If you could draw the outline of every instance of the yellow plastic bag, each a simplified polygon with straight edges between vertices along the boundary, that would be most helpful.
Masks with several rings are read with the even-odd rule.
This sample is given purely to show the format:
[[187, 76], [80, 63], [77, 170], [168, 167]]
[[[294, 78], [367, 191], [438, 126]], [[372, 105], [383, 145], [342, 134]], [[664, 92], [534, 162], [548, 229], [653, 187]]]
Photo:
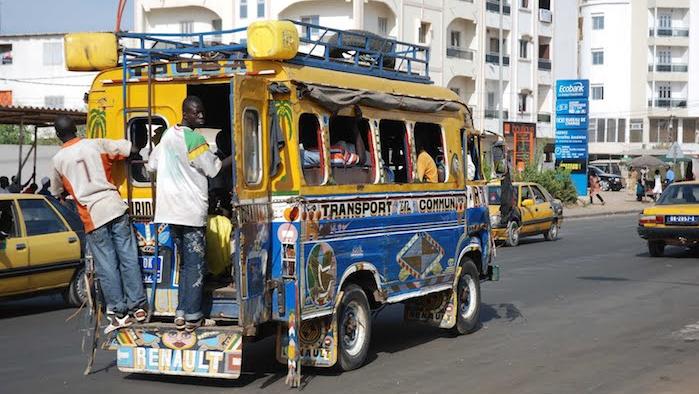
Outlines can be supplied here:
[[209, 215], [208, 220], [206, 234], [206, 258], [209, 271], [214, 275], [220, 275], [230, 270], [230, 258], [231, 252], [230, 245], [230, 241], [232, 230], [232, 223], [227, 217], [218, 215]]

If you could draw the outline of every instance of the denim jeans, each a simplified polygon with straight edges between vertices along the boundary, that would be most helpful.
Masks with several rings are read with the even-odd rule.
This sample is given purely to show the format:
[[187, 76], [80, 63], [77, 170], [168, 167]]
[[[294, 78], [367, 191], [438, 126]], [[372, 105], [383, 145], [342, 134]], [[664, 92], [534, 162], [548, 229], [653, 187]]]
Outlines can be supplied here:
[[176, 310], [176, 316], [183, 317], [188, 321], [194, 321], [203, 318], [202, 307], [202, 298], [204, 282], [204, 275], [206, 270], [205, 257], [206, 244], [205, 239], [205, 227], [194, 227], [179, 225], [170, 225], [171, 233], [180, 255], [179, 281], [178, 294], [178, 306]]
[[96, 229], [86, 235], [90, 249], [93, 255], [96, 272], [107, 306], [107, 310], [118, 315], [123, 315], [138, 308], [146, 306], [146, 299], [138, 254], [136, 239], [128, 215], [123, 215]]

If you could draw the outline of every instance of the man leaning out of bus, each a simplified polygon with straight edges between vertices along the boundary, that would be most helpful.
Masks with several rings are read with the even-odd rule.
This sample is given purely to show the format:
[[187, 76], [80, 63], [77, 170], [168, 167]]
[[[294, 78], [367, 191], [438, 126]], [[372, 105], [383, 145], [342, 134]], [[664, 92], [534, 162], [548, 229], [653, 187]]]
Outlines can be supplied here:
[[62, 147], [53, 158], [53, 172], [51, 182], [51, 194], [58, 198], [62, 198], [64, 190], [71, 194], [76, 204], [85, 229], [87, 241], [94, 258], [96, 272], [107, 306], [107, 316], [109, 320], [105, 333], [146, 320], [146, 299], [138, 256], [137, 245], [125, 204], [111, 180], [110, 169], [114, 162], [125, 158], [132, 154], [132, 144], [129, 140], [81, 139], [76, 136], [76, 125], [70, 117], [60, 116], [55, 119], [56, 136], [63, 142]]
[[204, 107], [202, 102], [197, 96], [188, 96], [182, 103], [183, 118], [181, 124], [175, 125], [165, 131], [149, 159], [148, 167], [150, 171], [157, 171], [156, 200], [156, 209], [154, 222], [168, 224], [174, 241], [180, 253], [180, 281], [175, 321], [176, 328], [192, 331], [206, 322], [202, 312], [202, 292], [206, 270], [205, 257], [205, 235], [208, 207], [208, 178], [213, 178], [224, 168], [230, 168], [233, 154], [222, 161], [212, 153], [204, 137], [192, 129], [204, 125]]

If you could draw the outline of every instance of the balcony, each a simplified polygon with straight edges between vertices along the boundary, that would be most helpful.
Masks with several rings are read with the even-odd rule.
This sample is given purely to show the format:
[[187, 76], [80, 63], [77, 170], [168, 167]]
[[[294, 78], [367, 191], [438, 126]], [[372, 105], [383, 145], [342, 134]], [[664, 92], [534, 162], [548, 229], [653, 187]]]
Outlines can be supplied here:
[[656, 29], [649, 29], [649, 36], [652, 37], [656, 36], [656, 30], [657, 32], [657, 37], [689, 37], [689, 28], [673, 28], [659, 27]]
[[648, 100], [648, 107], [663, 108], [687, 108], [687, 101], [688, 100], [684, 99], [657, 98], [653, 100]]
[[[500, 11], [500, 2], [495, 0], [487, 0], [486, 3], [486, 10], [490, 12], [499, 13]], [[508, 4], [503, 4], [502, 6], [503, 10], [503, 14], [508, 15], [510, 15], [511, 11], [510, 5]]]
[[[484, 112], [484, 117], [487, 119], [498, 119], [499, 117], [499, 110], [495, 109], [485, 109]], [[503, 110], [503, 119], [507, 120], [509, 118], [509, 114], [507, 110]]]
[[[498, 65], [499, 63], [499, 54], [497, 53], [488, 53], [485, 55], [485, 59], [486, 63], [488, 63]], [[508, 67], [510, 63], [509, 56], [507, 56], [503, 55], [502, 60], [503, 58], [503, 65]]]
[[538, 69], [541, 70], [545, 70], [550, 71], [552, 68], [552, 63], [550, 59], [538, 59]]
[[655, 67], [651, 63], [648, 67], [648, 71], [665, 72], [679, 72], [684, 73], [688, 72], [688, 64], [674, 63], [676, 64], [656, 64]]
[[539, 21], [541, 22], [548, 23], [552, 23], [553, 19], [553, 15], [551, 11], [547, 9], [539, 9]]
[[458, 58], [473, 61], [474, 57], [474, 51], [458, 47], [448, 47], [446, 53], [447, 57]]

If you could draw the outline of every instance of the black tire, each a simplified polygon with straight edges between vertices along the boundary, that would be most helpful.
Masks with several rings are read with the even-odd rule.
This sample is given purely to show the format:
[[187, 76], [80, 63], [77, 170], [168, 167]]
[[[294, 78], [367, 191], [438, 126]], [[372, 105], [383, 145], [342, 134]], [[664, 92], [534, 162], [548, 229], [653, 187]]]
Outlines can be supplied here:
[[69, 286], [65, 291], [63, 295], [65, 300], [67, 304], [78, 307], [82, 305], [87, 299], [87, 285], [85, 275], [85, 267], [83, 266], [76, 271], [73, 277]]
[[[365, 36], [369, 38], [369, 47], [371, 50], [385, 53], [393, 51], [393, 45], [381, 36], [367, 31], [359, 30], [347, 30], [343, 35], [342, 47], [347, 48], [354, 48], [361, 49], [365, 48]], [[331, 47], [329, 53], [329, 57], [337, 59], [343, 58], [343, 54], [349, 51], [335, 47], [338, 45], [338, 35], [334, 34], [327, 39], [327, 44]], [[395, 57], [383, 56], [383, 69], [395, 69]], [[361, 56], [362, 52], [356, 51], [355, 56]], [[357, 34], [348, 34], [350, 33], [359, 33]]]
[[518, 223], [514, 221], [508, 222], [506, 236], [505, 244], [510, 247], [514, 247], [518, 245], [520, 237], [520, 232], [521, 228]]
[[554, 221], [549, 228], [549, 229], [544, 235], [545, 240], [549, 241], [553, 241], [557, 239], [558, 237], [558, 233], [560, 228], [558, 222]]
[[649, 253], [651, 257], [662, 257], [664, 253], [665, 243], [661, 241], [650, 241], [649, 239], [648, 243], [648, 247]]
[[480, 305], [481, 301], [480, 290], [480, 275], [478, 270], [473, 262], [470, 258], [465, 258], [462, 263], [461, 275], [457, 283], [457, 303], [456, 307], [457, 311], [457, 321], [456, 325], [452, 330], [454, 334], [461, 335], [474, 332], [479, 326], [480, 320]]
[[348, 371], [356, 369], [362, 366], [366, 360], [369, 348], [371, 336], [371, 313], [368, 300], [362, 288], [353, 284], [351, 284], [345, 287], [338, 315], [338, 330], [339, 368], [343, 371]]

